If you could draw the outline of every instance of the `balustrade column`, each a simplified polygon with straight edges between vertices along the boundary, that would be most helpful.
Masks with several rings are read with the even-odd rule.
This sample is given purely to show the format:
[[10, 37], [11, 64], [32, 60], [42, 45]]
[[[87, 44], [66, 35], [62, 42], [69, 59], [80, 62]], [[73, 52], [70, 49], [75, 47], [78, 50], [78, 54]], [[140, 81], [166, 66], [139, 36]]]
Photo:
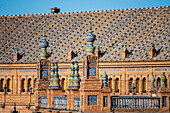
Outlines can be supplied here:
[[124, 109], [126, 106], [126, 101], [125, 103], [126, 99], [122, 99], [124, 100]]
[[12, 75], [11, 79], [10, 83], [11, 82], [10, 86], [11, 84], [11, 94], [15, 93], [14, 92], [14, 87], [13, 89], [14, 84], [14, 82], [16, 87], [16, 83], [14, 81], [14, 75]]
[[136, 107], [136, 98], [134, 103], [135, 105], [135, 109]]
[[154, 99], [152, 99], [153, 105], [153, 109], [154, 107]]
[[160, 108], [160, 99], [158, 99], [158, 108]]
[[123, 108], [123, 98], [122, 100], [122, 104], [121, 108]]
[[119, 101], [118, 100], [119, 106], [120, 109], [120, 102], [121, 104], [120, 99], [118, 99]]

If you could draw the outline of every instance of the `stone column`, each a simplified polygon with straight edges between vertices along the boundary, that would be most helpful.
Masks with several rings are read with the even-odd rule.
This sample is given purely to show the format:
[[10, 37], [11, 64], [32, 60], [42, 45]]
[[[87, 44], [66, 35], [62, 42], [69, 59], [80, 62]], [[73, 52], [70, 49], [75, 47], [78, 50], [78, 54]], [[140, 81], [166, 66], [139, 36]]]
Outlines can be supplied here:
[[121, 84], [122, 89], [121, 87], [122, 93], [122, 95], [125, 95], [126, 93], [126, 88], [127, 90], [126, 83], [126, 68], [123, 68], [123, 72], [121, 73], [123, 73], [121, 77], [121, 81], [122, 83], [121, 82], [122, 86]]
[[150, 77], [149, 76], [153, 77], [151, 76], [153, 75], [147, 75], [146, 78], [146, 92], [149, 93], [150, 81]]
[[113, 80], [113, 93], [115, 93], [115, 78], [113, 78], [112, 82]]
[[25, 91], [27, 95], [28, 92], [28, 82], [27, 75], [25, 76], [26, 84], [26, 88]]
[[48, 105], [47, 103], [47, 108], [51, 108], [51, 90], [49, 88], [47, 91], [47, 99], [48, 103], [47, 101]]
[[122, 75], [119, 75], [119, 85], [118, 83], [119, 87], [119, 93], [121, 96], [122, 92]]
[[[14, 73], [11, 78], [12, 78], [11, 81], [12, 81], [11, 90], [12, 94], [17, 94], [18, 86], [18, 69], [14, 69]], [[14, 76], [13, 77], [13, 75], [14, 75]]]
[[34, 83], [34, 75], [31, 76], [32, 81], [31, 85], [32, 83], [32, 93], [34, 93], [34, 86], [35, 88]]
[[17, 83], [18, 89], [18, 93], [16, 94], [21, 94], [21, 76], [19, 74], [18, 79], [18, 85]]
[[[11, 94], [16, 94], [17, 89], [16, 85], [17, 87], [17, 82], [13, 82], [16, 81], [17, 77], [15, 77], [15, 79], [13, 74], [11, 77]], [[14, 88], [15, 88], [15, 92], [14, 93]], [[15, 83], [15, 86], [14, 85], [13, 83]]]
[[138, 88], [140, 88], [140, 92], [138, 93], [142, 94], [143, 92], [143, 81], [142, 83], [143, 79], [142, 81], [142, 75], [140, 75], [140, 78], [139, 83], [140, 87]]

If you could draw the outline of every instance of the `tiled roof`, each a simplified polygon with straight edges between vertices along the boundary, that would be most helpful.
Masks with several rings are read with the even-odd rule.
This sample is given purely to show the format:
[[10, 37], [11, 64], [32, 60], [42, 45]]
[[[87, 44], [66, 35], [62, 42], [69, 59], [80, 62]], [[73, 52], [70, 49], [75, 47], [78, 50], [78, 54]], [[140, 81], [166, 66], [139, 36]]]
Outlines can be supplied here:
[[[157, 8], [146, 8], [138, 9], [116, 10], [102, 11], [82, 12], [72, 13], [46, 14], [7, 16], [0, 16], [0, 63], [36, 63], [40, 56], [40, 42], [42, 39], [45, 29], [48, 43], [47, 52], [50, 53], [51, 51], [51, 61], [69, 62], [68, 57], [68, 53], [71, 47], [76, 54], [77, 54], [75, 58], [71, 60], [78, 61], [83, 61], [83, 56], [85, 56], [85, 51], [87, 44], [85, 38], [88, 32], [89, 25], [89, 21], [92, 21], [92, 26], [93, 34], [97, 36], [94, 42], [94, 47], [99, 46], [101, 51], [104, 55], [98, 60], [103, 61], [140, 61], [163, 60], [170, 60], [170, 33], [169, 29], [170, 7], [161, 7]], [[149, 57], [149, 51], [152, 45], [153, 42], [156, 49], [160, 51], [158, 55], [151, 59]], [[125, 44], [126, 42], [127, 48], [131, 52], [130, 56], [124, 59], [123, 60], [121, 56]], [[13, 57], [17, 47], [20, 54], [22, 54], [22, 58], [15, 62]]]

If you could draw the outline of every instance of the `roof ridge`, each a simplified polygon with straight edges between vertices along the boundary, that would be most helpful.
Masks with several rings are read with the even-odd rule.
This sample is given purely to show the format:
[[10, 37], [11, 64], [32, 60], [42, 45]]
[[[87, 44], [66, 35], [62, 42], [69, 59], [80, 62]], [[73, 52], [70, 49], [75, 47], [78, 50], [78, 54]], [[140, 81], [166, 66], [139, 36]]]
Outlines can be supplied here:
[[104, 10], [100, 10], [86, 11], [81, 11], [75, 12], [77, 11], [73, 12], [68, 12], [54, 13], [46, 13], [32, 14], [20, 14], [6, 15], [0, 15], [1, 16], [29, 16], [33, 15], [31, 16], [36, 15], [50, 15], [54, 14], [52, 15], [62, 14], [66, 14], [79, 13], [83, 13], [94, 12], [98, 12], [111, 11], [116, 11], [127, 10], [131, 10], [144, 9], [150, 9], [159, 8], [163, 8], [170, 7], [170, 6], [161, 6], [157, 7], [150, 7], [136, 8], [127, 8], [123, 9], [119, 8], [121, 9], [116, 9]]

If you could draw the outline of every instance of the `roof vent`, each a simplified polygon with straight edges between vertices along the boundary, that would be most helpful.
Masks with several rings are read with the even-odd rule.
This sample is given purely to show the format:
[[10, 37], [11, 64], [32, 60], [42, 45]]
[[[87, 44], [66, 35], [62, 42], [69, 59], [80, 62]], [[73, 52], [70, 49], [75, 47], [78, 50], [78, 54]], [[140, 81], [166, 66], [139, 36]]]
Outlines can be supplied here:
[[51, 13], [59, 13], [60, 11], [60, 9], [56, 7], [52, 8], [51, 9]]

